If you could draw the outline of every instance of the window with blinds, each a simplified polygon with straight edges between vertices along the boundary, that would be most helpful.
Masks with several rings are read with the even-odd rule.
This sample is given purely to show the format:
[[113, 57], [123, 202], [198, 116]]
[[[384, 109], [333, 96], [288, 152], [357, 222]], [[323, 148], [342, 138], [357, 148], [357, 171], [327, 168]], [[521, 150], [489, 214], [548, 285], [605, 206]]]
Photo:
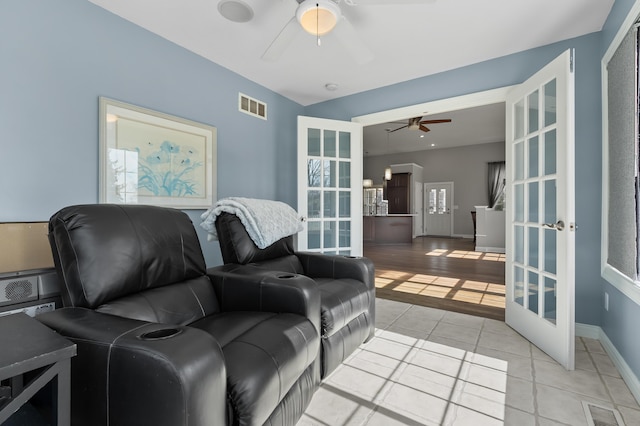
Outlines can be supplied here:
[[607, 223], [604, 225], [607, 233], [607, 264], [634, 282], [638, 281], [639, 261], [638, 256], [639, 250], [638, 225], [639, 221], [638, 196], [638, 67], [638, 23], [632, 27], [614, 52], [606, 66], [607, 80], [606, 84], [607, 94], [607, 122], [608, 143], [605, 150], [608, 160], [605, 170], [607, 180]]

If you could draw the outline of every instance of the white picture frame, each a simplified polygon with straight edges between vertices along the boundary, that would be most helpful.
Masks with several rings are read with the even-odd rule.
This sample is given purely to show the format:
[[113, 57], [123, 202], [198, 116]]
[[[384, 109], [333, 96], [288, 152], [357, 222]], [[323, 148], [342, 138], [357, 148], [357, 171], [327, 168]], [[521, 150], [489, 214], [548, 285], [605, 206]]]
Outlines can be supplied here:
[[217, 182], [216, 152], [217, 146], [217, 131], [215, 127], [103, 97], [99, 97], [99, 203], [145, 204], [184, 209], [208, 209], [216, 198]]

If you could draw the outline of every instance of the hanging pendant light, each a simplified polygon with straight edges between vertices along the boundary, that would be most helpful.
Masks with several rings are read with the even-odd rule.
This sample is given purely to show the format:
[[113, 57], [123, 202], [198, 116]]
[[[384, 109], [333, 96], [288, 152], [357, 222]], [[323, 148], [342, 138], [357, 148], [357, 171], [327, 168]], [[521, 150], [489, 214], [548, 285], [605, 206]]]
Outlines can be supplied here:
[[384, 171], [384, 179], [388, 181], [392, 179], [392, 170], [390, 166], [387, 166]]

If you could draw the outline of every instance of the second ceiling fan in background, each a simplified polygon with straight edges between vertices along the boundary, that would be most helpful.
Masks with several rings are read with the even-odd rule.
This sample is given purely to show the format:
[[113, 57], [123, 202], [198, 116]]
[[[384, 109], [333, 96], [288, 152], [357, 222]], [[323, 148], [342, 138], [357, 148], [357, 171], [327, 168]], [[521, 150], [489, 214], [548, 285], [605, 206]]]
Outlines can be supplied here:
[[[431, 130], [425, 125], [429, 124], [448, 123], [452, 121], [451, 119], [440, 119], [426, 120], [422, 120], [423, 117], [408, 118], [408, 123], [405, 125], [389, 131], [391, 133], [406, 128], [412, 130], [419, 130], [424, 132], [428, 132]], [[399, 124], [401, 122], [396, 122]]]

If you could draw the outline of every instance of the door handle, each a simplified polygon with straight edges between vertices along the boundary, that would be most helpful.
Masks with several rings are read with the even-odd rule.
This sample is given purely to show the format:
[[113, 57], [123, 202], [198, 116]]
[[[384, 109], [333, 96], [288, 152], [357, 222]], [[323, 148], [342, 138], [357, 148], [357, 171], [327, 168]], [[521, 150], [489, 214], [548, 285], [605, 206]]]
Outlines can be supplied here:
[[560, 220], [553, 224], [547, 223], [543, 223], [542, 226], [545, 227], [553, 229], [558, 229], [556, 230], [560, 231], [564, 230], [565, 226], [565, 225], [564, 221]]

